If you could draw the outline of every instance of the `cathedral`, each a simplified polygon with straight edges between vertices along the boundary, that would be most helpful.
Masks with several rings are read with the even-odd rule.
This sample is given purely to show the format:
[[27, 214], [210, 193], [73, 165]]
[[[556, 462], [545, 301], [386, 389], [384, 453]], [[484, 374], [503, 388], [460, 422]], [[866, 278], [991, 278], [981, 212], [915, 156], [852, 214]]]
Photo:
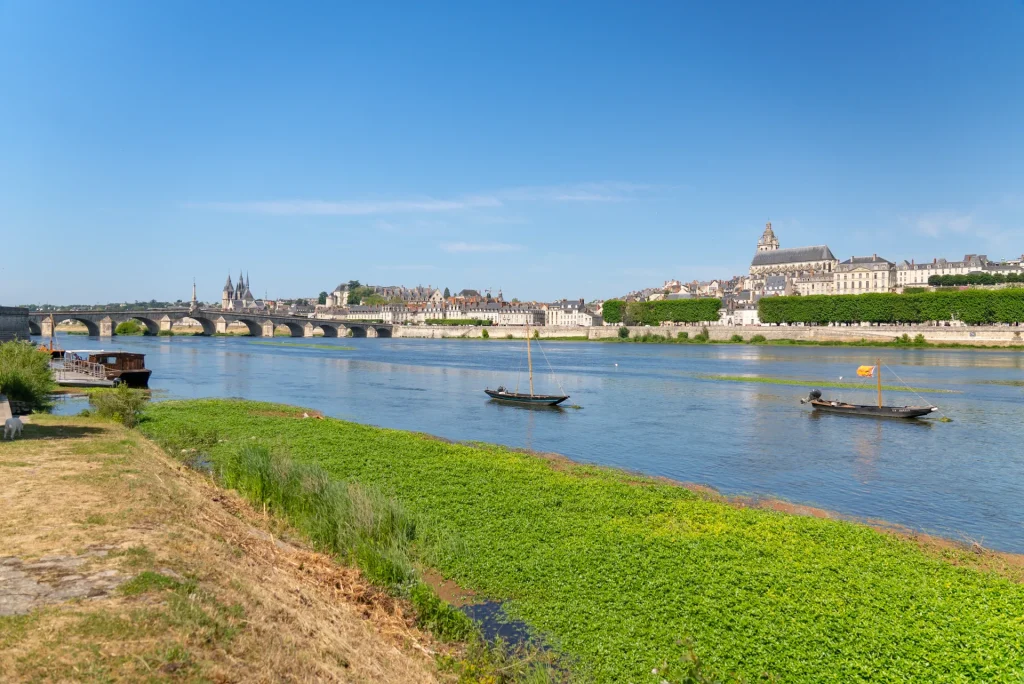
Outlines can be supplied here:
[[251, 292], [249, 283], [247, 278], [241, 272], [238, 278], [237, 285], [233, 285], [229, 274], [222, 293], [222, 310], [238, 311], [263, 308], [263, 302], [254, 298]]
[[838, 263], [827, 245], [790, 248], [780, 248], [780, 244], [772, 229], [771, 223], [768, 222], [760, 239], [750, 267], [751, 280], [762, 281], [769, 276], [783, 276], [790, 280], [802, 276], [830, 274], [834, 271]]

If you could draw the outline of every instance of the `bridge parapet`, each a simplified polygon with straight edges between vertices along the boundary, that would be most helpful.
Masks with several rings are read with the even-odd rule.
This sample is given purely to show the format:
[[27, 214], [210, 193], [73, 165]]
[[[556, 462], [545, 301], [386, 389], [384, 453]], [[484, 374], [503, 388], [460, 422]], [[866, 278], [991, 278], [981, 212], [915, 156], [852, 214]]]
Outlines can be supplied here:
[[265, 313], [241, 311], [237, 312], [214, 309], [160, 309], [156, 310], [114, 312], [104, 311], [72, 311], [32, 312], [29, 317], [31, 329], [40, 331], [44, 336], [50, 335], [50, 316], [55, 321], [73, 320], [84, 325], [89, 335], [106, 337], [115, 335], [117, 325], [128, 320], [137, 320], [145, 326], [148, 334], [157, 334], [161, 331], [170, 331], [175, 322], [187, 318], [197, 321], [203, 328], [202, 335], [225, 334], [232, 323], [241, 323], [247, 326], [250, 335], [273, 337], [278, 326], [286, 326], [293, 337], [311, 337], [318, 327], [326, 337], [336, 337], [344, 335], [351, 330], [353, 335], [361, 337], [390, 337], [393, 326], [389, 324], [320, 319], [286, 315], [269, 315]]

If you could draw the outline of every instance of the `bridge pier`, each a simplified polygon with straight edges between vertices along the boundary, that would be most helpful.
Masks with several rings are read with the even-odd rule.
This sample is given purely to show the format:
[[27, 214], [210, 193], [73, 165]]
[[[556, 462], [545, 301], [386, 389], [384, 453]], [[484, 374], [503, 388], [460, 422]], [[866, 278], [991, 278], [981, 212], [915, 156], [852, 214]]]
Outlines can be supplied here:
[[44, 318], [40, 325], [41, 335], [45, 337], [51, 337], [53, 334], [53, 327], [49, 318]]
[[276, 327], [273, 321], [269, 320], [265, 320], [262, 325], [262, 337], [274, 337]]
[[221, 317], [215, 319], [215, 330], [217, 334], [226, 334], [228, 329], [228, 324], [222, 315]]
[[112, 337], [114, 333], [114, 324], [112, 320], [108, 315], [99, 321], [99, 336], [104, 337]]
[[163, 332], [166, 331], [171, 331], [173, 322], [169, 316], [165, 315], [159, 320], [159, 331]]
[[372, 326], [366, 326], [366, 337], [370, 338], [374, 338], [378, 337], [377, 329]]
[[314, 325], [311, 323], [306, 323], [303, 328], [303, 337], [305, 338], [314, 337]]

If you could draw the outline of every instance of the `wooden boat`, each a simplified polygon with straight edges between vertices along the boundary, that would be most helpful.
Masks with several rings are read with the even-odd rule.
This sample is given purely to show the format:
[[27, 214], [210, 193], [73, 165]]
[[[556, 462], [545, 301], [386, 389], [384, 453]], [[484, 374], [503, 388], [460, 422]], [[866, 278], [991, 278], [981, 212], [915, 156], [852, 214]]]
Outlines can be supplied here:
[[503, 387], [499, 387], [497, 390], [485, 389], [485, 393], [493, 399], [500, 401], [529, 405], [548, 406], [556, 406], [569, 398], [567, 395], [542, 395], [511, 392], [507, 390]]
[[529, 373], [529, 384], [530, 390], [529, 394], [508, 390], [500, 385], [496, 390], [484, 389], [485, 393], [494, 400], [528, 406], [557, 406], [570, 397], [564, 394], [556, 395], [535, 394], [534, 389], [530, 329], [528, 323], [526, 327], [527, 358]]
[[859, 405], [836, 400], [830, 400], [822, 399], [822, 393], [816, 389], [812, 390], [807, 398], [800, 400], [801, 404], [806, 403], [810, 404], [814, 410], [840, 414], [890, 418], [911, 419], [927, 415], [938, 410], [937, 406], [885, 406], [882, 402], [882, 390], [880, 370], [880, 360], [876, 360], [875, 366], [863, 366], [858, 369], [858, 375], [865, 376], [875, 375], [877, 379], [877, 405]]
[[105, 378], [115, 384], [124, 384], [133, 388], [147, 388], [152, 371], [145, 368], [144, 354], [125, 352], [112, 352], [97, 350], [84, 350], [75, 352], [71, 351], [65, 352], [64, 365], [66, 369], [79, 364], [94, 371], [99, 370]]

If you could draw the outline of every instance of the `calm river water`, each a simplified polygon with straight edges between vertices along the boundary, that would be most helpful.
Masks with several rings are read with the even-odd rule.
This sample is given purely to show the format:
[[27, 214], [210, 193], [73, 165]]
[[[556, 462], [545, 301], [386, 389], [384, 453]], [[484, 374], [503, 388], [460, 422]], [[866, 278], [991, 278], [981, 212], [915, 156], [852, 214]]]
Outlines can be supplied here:
[[[480, 390], [502, 384], [513, 388], [525, 358], [523, 342], [383, 339], [116, 338], [112, 341], [63, 336], [60, 343], [67, 349], [105, 348], [145, 352], [153, 386], [165, 398], [238, 397], [303, 405], [343, 419], [430, 433], [458, 440], [479, 440], [564, 454], [575, 459], [710, 485], [724, 492], [770, 495], [859, 517], [877, 518], [1003, 550], [1024, 552], [1024, 387], [998, 383], [1024, 380], [1024, 355], [1018, 352], [697, 345], [693, 346], [548, 342], [535, 358], [537, 391], [555, 391], [545, 355], [578, 410], [532, 410], [491, 403]], [[910, 386], [956, 390], [950, 394], [926, 394], [953, 422], [906, 422], [813, 414], [797, 401], [815, 381], [854, 377], [856, 367], [878, 356]], [[805, 387], [702, 380], [700, 374], [747, 374], [808, 380]], [[875, 399], [872, 390], [823, 390], [825, 395], [869, 403]], [[921, 403], [912, 393], [887, 393], [889, 404]], [[355, 348], [346, 350], [283, 346], [289, 342]], [[77, 412], [85, 404], [72, 399], [59, 406], [60, 412]], [[890, 372], [882, 370], [886, 384], [899, 384]]]

